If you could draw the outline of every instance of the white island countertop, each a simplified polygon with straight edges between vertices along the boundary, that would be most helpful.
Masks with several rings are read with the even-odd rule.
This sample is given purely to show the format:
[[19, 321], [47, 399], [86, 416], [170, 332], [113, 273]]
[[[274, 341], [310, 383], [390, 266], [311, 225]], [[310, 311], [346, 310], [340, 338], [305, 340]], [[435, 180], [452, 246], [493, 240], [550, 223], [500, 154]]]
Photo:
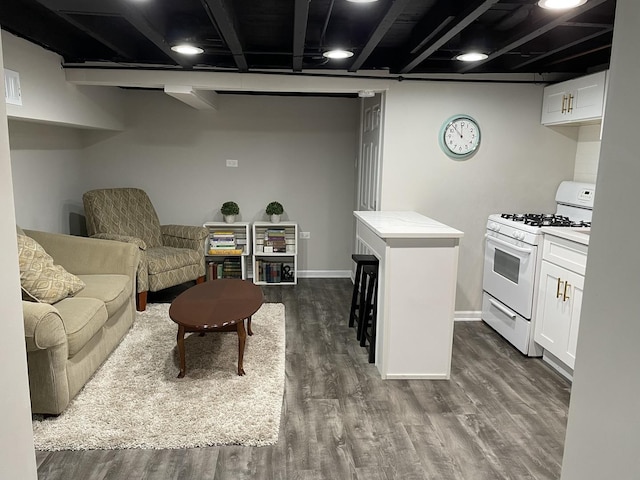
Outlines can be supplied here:
[[586, 228], [554, 227], [542, 227], [541, 230], [543, 233], [566, 239], [572, 241], [588, 246], [590, 237], [590, 228]]
[[354, 211], [354, 215], [375, 232], [379, 237], [384, 239], [393, 238], [459, 238], [463, 237], [464, 233], [435, 220], [412, 211]]

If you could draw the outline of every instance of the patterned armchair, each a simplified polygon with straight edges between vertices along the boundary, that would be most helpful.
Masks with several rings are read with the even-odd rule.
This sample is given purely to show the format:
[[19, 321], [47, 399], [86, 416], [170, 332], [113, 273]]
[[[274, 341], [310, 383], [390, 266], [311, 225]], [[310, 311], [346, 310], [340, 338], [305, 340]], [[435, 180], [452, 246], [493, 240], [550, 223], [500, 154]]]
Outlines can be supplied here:
[[198, 283], [204, 282], [205, 268], [204, 258], [205, 240], [209, 232], [204, 227], [173, 225], [160, 225], [158, 216], [148, 196], [143, 190], [135, 188], [113, 188], [87, 191], [83, 196], [83, 200], [88, 232], [90, 237], [114, 240], [136, 244], [141, 251], [141, 259], [137, 272], [137, 310], [143, 312], [146, 308], [148, 290], [154, 292], [195, 279]]

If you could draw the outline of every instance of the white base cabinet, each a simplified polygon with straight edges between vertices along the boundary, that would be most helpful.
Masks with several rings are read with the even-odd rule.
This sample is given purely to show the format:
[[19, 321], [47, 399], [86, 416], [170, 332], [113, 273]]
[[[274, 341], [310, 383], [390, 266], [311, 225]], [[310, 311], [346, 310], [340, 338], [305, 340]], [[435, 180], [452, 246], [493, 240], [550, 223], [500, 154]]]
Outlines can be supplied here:
[[574, 368], [584, 282], [585, 277], [543, 260], [540, 279], [541, 285], [537, 313], [535, 341], [572, 369]]
[[577, 124], [582, 123], [596, 122], [602, 119], [604, 109], [606, 84], [606, 71], [547, 86], [544, 90], [541, 123], [545, 125]]
[[543, 249], [543, 258], [541, 266], [539, 292], [534, 333], [535, 342], [572, 370], [575, 364], [577, 342], [584, 285], [584, 277], [588, 246], [546, 234]]

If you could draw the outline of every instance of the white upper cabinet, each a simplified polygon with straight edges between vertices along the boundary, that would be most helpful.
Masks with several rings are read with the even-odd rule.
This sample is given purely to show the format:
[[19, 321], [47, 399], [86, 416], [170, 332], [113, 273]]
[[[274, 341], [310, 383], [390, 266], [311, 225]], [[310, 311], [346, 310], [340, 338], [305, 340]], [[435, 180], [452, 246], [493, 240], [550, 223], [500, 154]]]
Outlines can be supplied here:
[[545, 125], [570, 124], [576, 124], [594, 122], [601, 120], [604, 111], [606, 71], [597, 73], [545, 87], [543, 99], [541, 123]]

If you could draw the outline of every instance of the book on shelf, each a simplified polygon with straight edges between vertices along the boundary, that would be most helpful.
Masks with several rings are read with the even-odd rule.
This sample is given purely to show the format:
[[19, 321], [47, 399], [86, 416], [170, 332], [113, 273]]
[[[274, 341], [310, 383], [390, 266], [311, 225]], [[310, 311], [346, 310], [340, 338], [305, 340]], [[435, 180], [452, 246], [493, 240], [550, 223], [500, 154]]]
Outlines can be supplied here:
[[229, 257], [221, 260], [208, 262], [207, 269], [208, 267], [208, 279], [211, 280], [226, 278], [237, 278], [242, 279], [243, 276], [241, 259], [237, 257]]
[[211, 255], [239, 255], [243, 254], [244, 250], [241, 248], [213, 248], [209, 250], [208, 254]]

